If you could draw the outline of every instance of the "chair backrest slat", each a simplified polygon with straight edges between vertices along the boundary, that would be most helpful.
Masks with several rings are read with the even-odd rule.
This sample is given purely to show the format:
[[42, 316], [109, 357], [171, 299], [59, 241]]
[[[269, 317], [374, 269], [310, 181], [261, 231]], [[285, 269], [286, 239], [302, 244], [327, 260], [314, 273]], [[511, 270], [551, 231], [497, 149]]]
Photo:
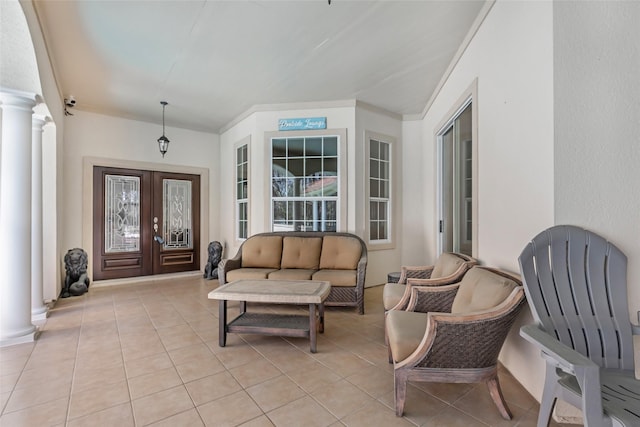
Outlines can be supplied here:
[[537, 235], [522, 252], [519, 259], [525, 290], [536, 321], [548, 332], [554, 334], [560, 341], [586, 356], [602, 367], [622, 369], [633, 369], [633, 345], [627, 303], [626, 272], [627, 261], [625, 255], [612, 244], [592, 232], [574, 226], [555, 226]]

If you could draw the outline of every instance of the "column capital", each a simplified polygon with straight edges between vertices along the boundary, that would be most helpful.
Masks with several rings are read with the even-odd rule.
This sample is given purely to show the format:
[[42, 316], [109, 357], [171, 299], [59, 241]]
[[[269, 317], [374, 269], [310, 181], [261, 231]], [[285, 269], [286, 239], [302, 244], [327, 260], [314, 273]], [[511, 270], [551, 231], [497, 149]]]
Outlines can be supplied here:
[[0, 103], [3, 107], [6, 106], [12, 106], [17, 108], [21, 108], [28, 109], [30, 112], [37, 103], [38, 96], [34, 93], [19, 91], [2, 87], [0, 90]]

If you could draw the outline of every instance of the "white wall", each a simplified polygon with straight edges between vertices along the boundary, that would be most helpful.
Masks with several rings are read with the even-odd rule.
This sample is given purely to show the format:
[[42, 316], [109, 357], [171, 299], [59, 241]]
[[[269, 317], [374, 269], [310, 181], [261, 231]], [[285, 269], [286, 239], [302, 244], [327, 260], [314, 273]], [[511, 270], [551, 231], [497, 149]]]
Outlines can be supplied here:
[[[478, 208], [478, 253], [474, 254], [484, 264], [518, 273], [517, 257], [530, 238], [553, 223], [553, 77], [552, 2], [519, 2], [497, 1], [432, 104], [422, 123], [424, 142], [423, 162], [425, 169], [423, 180], [424, 211], [433, 213], [425, 227], [425, 239], [431, 246], [430, 250], [435, 254], [436, 161], [436, 128], [474, 80], [478, 78], [478, 94], [475, 100], [478, 110]], [[520, 325], [515, 325], [501, 355], [501, 361], [534, 396], [539, 396], [542, 388], [542, 362], [536, 350], [524, 342], [516, 333]], [[527, 313], [521, 317], [520, 322], [530, 322], [531, 316]]]
[[582, 226], [604, 236], [618, 246], [628, 257], [628, 293], [631, 319], [637, 323], [640, 309], [640, 206], [639, 188], [640, 180], [640, 78], [640, 49], [638, 43], [640, 39], [640, 2], [554, 2], [554, 63], [556, 92], [554, 99], [555, 123], [555, 223]]
[[[201, 265], [206, 264], [206, 248], [211, 237], [216, 237], [219, 233], [218, 203], [219, 197], [219, 139], [218, 135], [170, 127], [166, 127], [166, 135], [171, 141], [168, 151], [163, 159], [158, 149], [157, 139], [162, 133], [162, 125], [136, 121], [76, 110], [65, 119], [64, 152], [64, 217], [62, 241], [62, 249], [65, 254], [69, 248], [82, 247], [92, 255], [91, 234], [86, 231], [91, 223], [87, 210], [92, 206], [92, 199], [82, 200], [87, 197], [87, 187], [91, 187], [90, 178], [85, 178], [87, 161], [93, 164], [117, 165], [167, 171], [176, 171], [200, 174], [201, 169], [207, 171], [208, 181], [201, 182], [202, 196], [201, 219], [206, 223], [201, 226]], [[208, 204], [204, 201], [208, 198]]]

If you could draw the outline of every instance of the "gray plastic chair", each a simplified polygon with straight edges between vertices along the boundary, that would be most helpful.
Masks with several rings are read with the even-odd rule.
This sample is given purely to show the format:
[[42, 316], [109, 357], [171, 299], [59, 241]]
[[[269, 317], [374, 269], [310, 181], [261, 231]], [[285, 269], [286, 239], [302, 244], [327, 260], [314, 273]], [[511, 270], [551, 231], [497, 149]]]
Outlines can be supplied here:
[[546, 362], [546, 376], [537, 426], [548, 426], [553, 408], [558, 398], [582, 409], [585, 426], [640, 426], [640, 381], [635, 378], [634, 363], [633, 334], [640, 334], [640, 327], [631, 324], [627, 296], [627, 258], [618, 248], [598, 235], [578, 227], [562, 225], [553, 227], [538, 234], [522, 251], [519, 261], [525, 292], [537, 324], [522, 326], [520, 335], [539, 347]]

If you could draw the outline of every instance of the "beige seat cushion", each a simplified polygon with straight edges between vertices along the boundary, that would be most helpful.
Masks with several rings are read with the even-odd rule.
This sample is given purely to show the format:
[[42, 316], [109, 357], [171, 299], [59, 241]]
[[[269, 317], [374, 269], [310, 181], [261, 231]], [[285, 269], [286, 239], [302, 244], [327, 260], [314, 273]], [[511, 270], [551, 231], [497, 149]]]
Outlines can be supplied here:
[[448, 276], [456, 272], [465, 261], [461, 258], [453, 254], [444, 252], [437, 259], [432, 272], [431, 278], [439, 278]]
[[405, 359], [417, 349], [425, 334], [427, 325], [427, 314], [419, 312], [409, 312], [401, 310], [392, 310], [387, 313], [385, 324], [386, 329], [393, 360], [397, 362]]
[[514, 281], [482, 268], [474, 267], [466, 273], [461, 282], [452, 306], [451, 313], [464, 313], [487, 310], [496, 306], [503, 302], [517, 285]]
[[242, 267], [253, 268], [264, 268], [279, 269], [282, 252], [282, 236], [255, 236], [246, 240], [242, 247]]
[[385, 310], [389, 310], [398, 304], [403, 296], [406, 289], [406, 285], [395, 283], [388, 283], [384, 285], [383, 292], [383, 304]]
[[312, 280], [326, 281], [330, 282], [331, 286], [336, 287], [355, 287], [357, 279], [356, 274], [356, 270], [335, 270], [323, 269], [325, 270], [320, 270], [313, 274]]
[[268, 278], [278, 280], [311, 280], [312, 276], [316, 271], [312, 269], [281, 269], [269, 273]]
[[281, 266], [282, 269], [299, 269], [318, 270], [319, 266], [322, 241], [322, 237], [296, 237], [286, 236], [283, 240], [283, 244]]
[[345, 270], [355, 270], [361, 257], [362, 251], [360, 242], [356, 239], [345, 236], [324, 236], [323, 240], [322, 249], [320, 260], [320, 269]]
[[226, 273], [226, 281], [230, 282], [241, 279], [267, 279], [269, 274], [277, 270], [274, 269], [266, 268], [241, 268], [239, 269], [232, 270]]

